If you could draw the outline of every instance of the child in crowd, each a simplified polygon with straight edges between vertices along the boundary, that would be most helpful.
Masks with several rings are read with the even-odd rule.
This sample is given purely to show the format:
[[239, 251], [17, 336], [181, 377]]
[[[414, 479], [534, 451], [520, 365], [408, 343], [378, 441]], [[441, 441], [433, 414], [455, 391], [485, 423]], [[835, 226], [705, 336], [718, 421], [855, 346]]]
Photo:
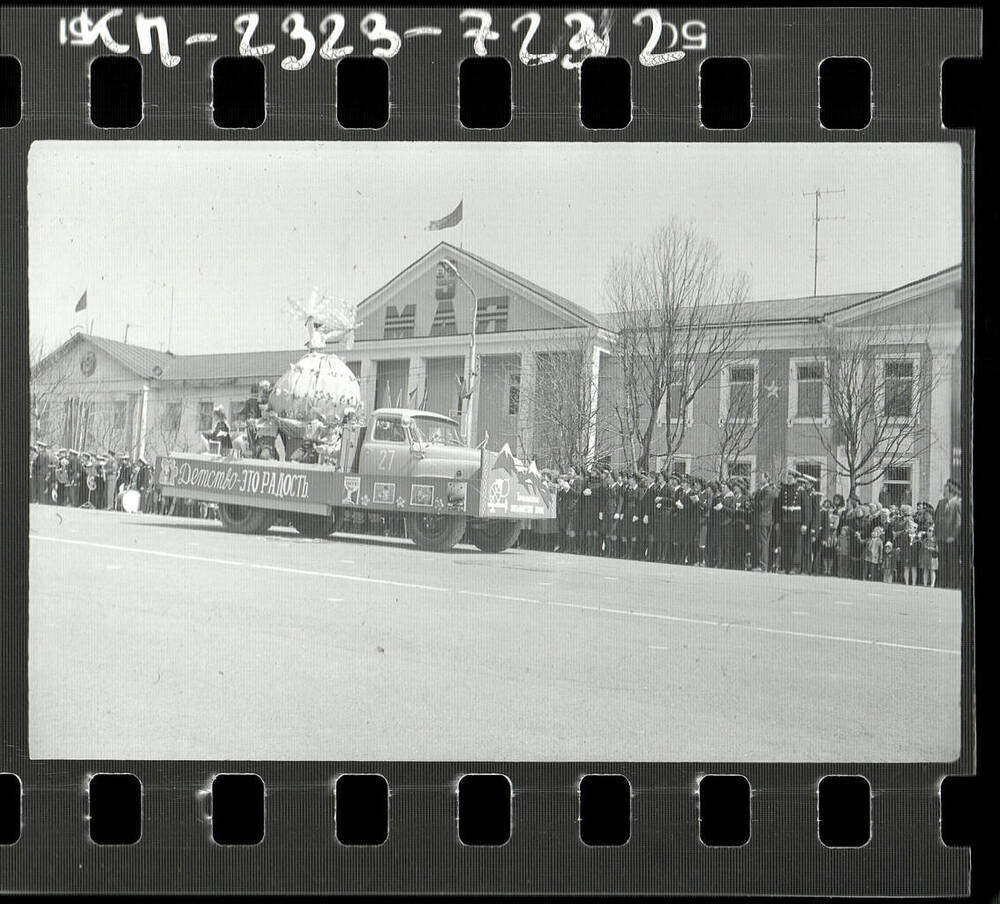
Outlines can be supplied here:
[[907, 523], [907, 547], [906, 558], [903, 564], [905, 584], [912, 586], [917, 584], [918, 573], [923, 542], [923, 536], [918, 530], [917, 522], [911, 517]]
[[896, 559], [896, 551], [891, 540], [887, 540], [884, 545], [883, 553], [882, 574], [882, 579], [884, 583], [893, 583]]
[[928, 587], [936, 587], [936, 573], [938, 565], [938, 550], [933, 523], [928, 528], [923, 543], [921, 563], [924, 577], [924, 585]]
[[866, 565], [865, 580], [881, 580], [881, 568], [883, 556], [883, 529], [877, 525], [872, 528], [870, 537], [865, 545], [865, 561]]
[[835, 574], [836, 558], [836, 548], [839, 535], [840, 515], [838, 511], [834, 509], [833, 504], [830, 500], [823, 500], [820, 526], [821, 524], [821, 573], [825, 575], [831, 575]]
[[842, 525], [839, 529], [836, 539], [836, 552], [835, 575], [844, 578], [853, 577], [851, 559], [852, 537], [850, 529], [847, 525]]

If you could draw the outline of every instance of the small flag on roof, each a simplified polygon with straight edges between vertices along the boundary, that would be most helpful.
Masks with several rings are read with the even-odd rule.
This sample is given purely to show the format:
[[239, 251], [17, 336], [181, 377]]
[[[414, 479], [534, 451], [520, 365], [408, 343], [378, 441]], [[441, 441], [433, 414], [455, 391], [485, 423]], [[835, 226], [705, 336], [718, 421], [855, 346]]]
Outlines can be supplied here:
[[85, 290], [75, 306], [75, 312], [80, 312], [86, 309], [87, 305], [87, 290]]
[[456, 226], [462, 221], [463, 215], [463, 201], [460, 201], [457, 207], [450, 213], [444, 217], [438, 220], [431, 220], [425, 231], [435, 231], [450, 228]]

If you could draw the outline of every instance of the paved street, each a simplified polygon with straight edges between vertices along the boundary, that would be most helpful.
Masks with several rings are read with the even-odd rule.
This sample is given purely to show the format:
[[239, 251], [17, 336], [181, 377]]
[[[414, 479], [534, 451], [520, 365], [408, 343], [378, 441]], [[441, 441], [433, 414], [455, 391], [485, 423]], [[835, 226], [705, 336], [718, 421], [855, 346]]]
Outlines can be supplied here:
[[215, 522], [32, 505], [30, 541], [30, 754], [42, 758], [110, 758], [688, 760], [948, 760], [959, 753], [960, 601], [959, 592], [840, 580], [722, 571], [514, 550], [491, 556], [463, 546], [448, 554], [423, 553], [404, 541], [355, 537], [309, 540], [281, 528], [259, 537], [228, 534]]

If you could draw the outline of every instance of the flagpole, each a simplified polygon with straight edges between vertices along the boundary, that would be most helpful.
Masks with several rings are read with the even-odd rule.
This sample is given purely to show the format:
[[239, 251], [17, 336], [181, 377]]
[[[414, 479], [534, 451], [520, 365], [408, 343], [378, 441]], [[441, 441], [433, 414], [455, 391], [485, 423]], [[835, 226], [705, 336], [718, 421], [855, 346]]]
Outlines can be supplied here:
[[464, 247], [464, 224], [465, 220], [464, 213], [464, 191], [460, 199], [460, 204], [462, 211], [462, 217], [460, 223], [460, 249]]
[[169, 319], [168, 326], [167, 352], [169, 353], [172, 339], [172, 325], [174, 309], [174, 285], [171, 288], [171, 298]]

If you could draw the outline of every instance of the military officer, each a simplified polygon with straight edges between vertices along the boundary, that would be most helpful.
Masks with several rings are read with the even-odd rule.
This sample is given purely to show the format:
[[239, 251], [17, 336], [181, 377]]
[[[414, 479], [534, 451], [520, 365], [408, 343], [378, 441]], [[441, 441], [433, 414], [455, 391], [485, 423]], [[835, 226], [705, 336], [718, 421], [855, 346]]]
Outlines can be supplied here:
[[790, 574], [795, 565], [796, 553], [801, 533], [801, 524], [802, 508], [795, 473], [790, 469], [786, 469], [783, 482], [779, 492], [778, 507], [779, 515], [778, 528], [780, 555], [780, 567], [786, 574]]

